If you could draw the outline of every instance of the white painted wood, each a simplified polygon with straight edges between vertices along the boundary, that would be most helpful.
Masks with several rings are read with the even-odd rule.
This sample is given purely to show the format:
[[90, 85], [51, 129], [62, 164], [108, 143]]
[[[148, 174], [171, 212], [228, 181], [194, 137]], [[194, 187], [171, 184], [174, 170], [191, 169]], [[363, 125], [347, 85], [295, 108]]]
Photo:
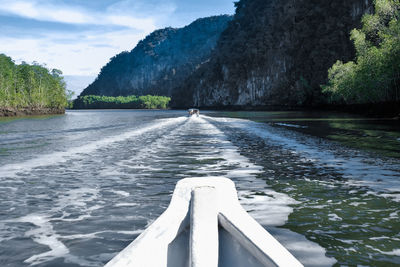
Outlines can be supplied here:
[[216, 191], [214, 187], [205, 186], [207, 187], [196, 187], [192, 192], [190, 219], [190, 267], [218, 267], [218, 254], [219, 250], [218, 241], [218, 227], [217, 206], [213, 204], [216, 203]]
[[226, 230], [244, 247], [265, 266], [286, 266], [290, 267], [303, 266], [296, 258], [259, 224], [243, 209], [237, 201], [239, 205], [231, 206], [226, 205], [222, 211], [221, 209], [218, 217], [220, 225]]
[[[240, 262], [254, 262], [253, 266], [286, 266], [290, 267], [303, 266], [293, 256], [243, 209], [239, 203], [236, 190], [233, 182], [226, 178], [214, 177], [194, 178], [180, 180], [177, 184], [170, 204], [166, 211], [147, 229], [134, 241], [120, 253], [111, 260], [106, 266], [111, 267], [133, 266], [142, 267], [150, 266], [155, 267], [185, 267], [190, 266], [190, 255], [187, 251], [189, 246], [195, 247], [192, 253], [192, 264], [196, 264], [199, 259], [196, 255], [203, 255], [201, 251], [207, 243], [215, 245], [215, 232], [210, 240], [201, 237], [192, 236], [192, 241], [188, 240], [187, 230], [190, 226], [190, 222], [192, 219], [192, 227], [200, 227], [199, 233], [203, 233], [207, 237], [206, 229], [216, 229], [210, 225], [203, 227], [195, 224], [202, 221], [202, 216], [210, 216], [206, 208], [215, 209], [218, 216], [219, 225], [223, 228], [224, 238], [218, 240], [225, 240], [225, 242], [236, 242], [239, 248], [230, 254], [224, 249], [223, 257], [230, 257], [230, 261], [220, 257], [217, 265], [221, 267], [226, 266], [224, 262], [230, 262], [229, 267], [241, 266]], [[208, 201], [206, 197], [200, 194], [198, 199], [199, 203], [194, 203], [194, 212], [198, 206], [200, 218], [190, 218], [190, 204], [192, 192], [203, 187], [214, 187], [215, 201]], [[225, 245], [220, 242], [218, 252]], [[198, 237], [199, 247], [195, 246]], [[196, 217], [196, 212], [192, 215]], [[211, 210], [210, 214], [215, 213]]]

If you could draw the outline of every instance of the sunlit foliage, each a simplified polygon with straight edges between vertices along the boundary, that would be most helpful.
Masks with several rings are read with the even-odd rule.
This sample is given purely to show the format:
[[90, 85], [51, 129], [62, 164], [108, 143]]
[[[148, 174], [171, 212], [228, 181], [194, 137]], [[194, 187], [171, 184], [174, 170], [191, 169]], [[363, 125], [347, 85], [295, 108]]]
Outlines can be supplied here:
[[171, 98], [163, 96], [151, 96], [153, 95], [137, 96], [133, 95], [129, 96], [120, 96], [116, 97], [91, 95], [84, 95], [86, 96], [81, 96], [76, 99], [73, 104], [73, 109], [138, 109], [167, 109]]
[[67, 99], [65, 89], [65, 83], [62, 76], [62, 72], [56, 69], [50, 70], [36, 63], [31, 65], [24, 62], [18, 65], [9, 57], [3, 54], [0, 54], [0, 108], [34, 108], [38, 109], [43, 108], [53, 108], [60, 109], [65, 107], [67, 103]]
[[329, 83], [323, 87], [324, 92], [328, 93], [331, 103], [344, 104], [360, 104], [386, 102], [396, 102], [400, 101], [400, 0], [375, 0], [375, 10], [374, 14], [368, 14], [364, 16], [362, 22], [364, 26], [360, 29], [354, 29], [351, 33], [351, 39], [354, 43], [356, 50], [356, 60], [345, 63], [339, 61], [335, 63], [329, 71]]

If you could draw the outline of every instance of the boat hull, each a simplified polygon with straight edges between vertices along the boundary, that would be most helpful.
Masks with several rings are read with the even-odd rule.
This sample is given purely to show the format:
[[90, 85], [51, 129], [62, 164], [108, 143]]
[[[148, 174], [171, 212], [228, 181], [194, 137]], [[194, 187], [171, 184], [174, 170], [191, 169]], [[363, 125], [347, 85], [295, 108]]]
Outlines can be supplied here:
[[133, 242], [110, 261], [106, 266], [110, 267], [125, 266], [144, 266], [203, 267], [270, 266], [287, 266], [294, 267], [303, 265], [245, 211], [239, 203], [236, 190], [233, 182], [226, 178], [212, 177], [210, 178], [192, 178], [179, 181], [174, 191], [170, 205], [162, 215]]

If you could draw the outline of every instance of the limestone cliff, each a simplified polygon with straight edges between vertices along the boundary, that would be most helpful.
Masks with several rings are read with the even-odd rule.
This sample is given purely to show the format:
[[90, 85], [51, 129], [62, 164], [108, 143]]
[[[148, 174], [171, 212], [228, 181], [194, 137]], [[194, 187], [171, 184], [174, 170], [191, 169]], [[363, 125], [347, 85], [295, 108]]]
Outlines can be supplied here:
[[233, 17], [224, 15], [199, 19], [187, 26], [179, 29], [169, 28], [158, 30], [152, 33], [143, 40], [130, 52], [123, 52], [113, 57], [107, 65], [103, 67], [99, 75], [94, 82], [87, 87], [80, 95], [100, 95], [111, 96], [142, 95], [149, 94], [170, 96], [172, 88], [178, 85], [202, 63], [208, 60], [211, 52], [215, 46], [220, 34], [226, 27], [228, 23]]
[[210, 61], [205, 63], [182, 84], [175, 88], [173, 96], [173, 103], [176, 107], [193, 106], [210, 107], [235, 106], [300, 105], [304, 106], [311, 105], [321, 102], [321, 94], [320, 85], [327, 81], [327, 70], [338, 60], [346, 61], [354, 58], [354, 49], [349, 37], [351, 29], [360, 26], [362, 14], [372, 11], [372, 0], [334, 0], [330, 1], [310, 0], [240, 0], [236, 5], [236, 14], [225, 31], [221, 35]]

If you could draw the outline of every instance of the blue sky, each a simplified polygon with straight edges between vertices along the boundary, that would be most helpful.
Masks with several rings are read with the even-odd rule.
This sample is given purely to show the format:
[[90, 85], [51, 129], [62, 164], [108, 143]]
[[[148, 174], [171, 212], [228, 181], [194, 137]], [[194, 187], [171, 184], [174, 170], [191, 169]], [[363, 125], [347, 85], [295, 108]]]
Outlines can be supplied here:
[[156, 29], [163, 28], [168, 26], [181, 27], [188, 24], [198, 18], [214, 15], [234, 13], [233, 0], [78, 0], [0, 0], [0, 52], [12, 57], [18, 63], [22, 61], [44, 63], [50, 68], [57, 68], [63, 71], [67, 81], [71, 80], [70, 87], [76, 90], [85, 83], [89, 83], [98, 73], [101, 67], [108, 62], [109, 58], [122, 51], [133, 49], [137, 42]]

